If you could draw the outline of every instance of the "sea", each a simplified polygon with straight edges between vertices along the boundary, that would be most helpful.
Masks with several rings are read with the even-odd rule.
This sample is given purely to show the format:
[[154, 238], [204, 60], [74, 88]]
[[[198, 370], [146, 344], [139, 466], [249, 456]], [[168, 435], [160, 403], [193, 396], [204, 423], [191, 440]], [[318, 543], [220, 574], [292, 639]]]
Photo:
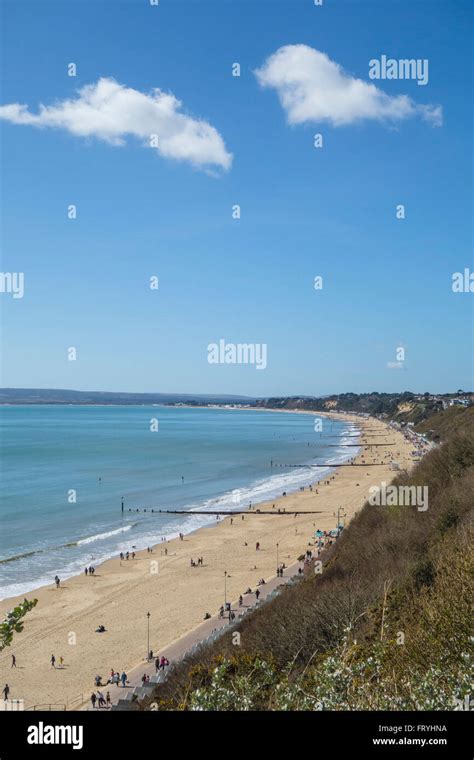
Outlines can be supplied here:
[[[335, 421], [309, 414], [246, 409], [157, 406], [123, 406], [27, 405], [0, 407], [0, 599], [27, 593], [53, 581], [56, 574], [63, 580], [124, 551], [137, 550], [217, 522], [214, 515], [194, 514], [198, 511], [238, 511], [307, 486], [329, 473], [331, 464], [344, 462], [359, 450], [342, 444], [357, 443], [358, 429], [351, 421]], [[156, 513], [160, 510], [184, 510], [184, 514]]]

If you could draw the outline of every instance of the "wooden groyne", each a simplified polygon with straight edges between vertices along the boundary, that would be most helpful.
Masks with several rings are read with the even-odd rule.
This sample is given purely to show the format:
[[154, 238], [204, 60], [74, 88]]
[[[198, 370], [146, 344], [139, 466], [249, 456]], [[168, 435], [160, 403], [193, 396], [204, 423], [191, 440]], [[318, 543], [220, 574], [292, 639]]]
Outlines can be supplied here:
[[340, 444], [309, 444], [309, 447], [322, 447], [320, 448], [335, 447], [337, 448], [342, 447], [355, 447], [359, 448], [363, 447], [382, 446], [392, 446], [396, 444], [390, 443], [386, 444], [382, 443], [367, 443], [347, 444]]
[[[360, 435], [347, 435], [343, 436], [337, 435], [326, 435], [328, 436], [321, 435], [320, 437], [322, 440], [327, 439], [337, 438], [339, 439], [342, 437], [356, 438], [360, 438]], [[377, 437], [386, 437], [386, 435], [382, 434], [373, 434], [369, 436], [370, 438]], [[385, 444], [388, 445], [390, 444]]]
[[227, 511], [219, 510], [198, 511], [176, 510], [168, 510], [152, 508], [137, 508], [127, 508], [125, 512], [137, 513], [162, 514], [185, 515], [189, 516], [196, 515], [222, 515], [231, 517], [237, 515], [250, 515], [254, 514], [263, 515], [281, 515], [320, 514], [323, 512], [312, 510], [288, 511], [283, 509], [262, 511], [255, 508], [240, 510]]
[[316, 467], [330, 468], [343, 467], [363, 467], [382, 466], [387, 467], [387, 462], [383, 463], [346, 463], [336, 464], [332, 463], [300, 464], [273, 464], [273, 467], [295, 468]]

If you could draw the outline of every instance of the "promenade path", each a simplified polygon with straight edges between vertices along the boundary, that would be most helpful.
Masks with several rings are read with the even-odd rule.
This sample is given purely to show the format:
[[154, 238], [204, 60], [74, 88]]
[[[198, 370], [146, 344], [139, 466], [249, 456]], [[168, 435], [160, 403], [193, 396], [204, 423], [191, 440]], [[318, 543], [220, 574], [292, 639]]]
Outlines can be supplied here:
[[[105, 697], [106, 691], [110, 692], [112, 705], [116, 705], [120, 699], [126, 698], [127, 693], [133, 693], [134, 689], [142, 686], [142, 678], [145, 673], [151, 677], [155, 675], [155, 660], [157, 656], [167, 658], [171, 664], [180, 661], [188, 651], [208, 638], [212, 633], [229, 625], [229, 617], [221, 618], [216, 615], [204, 621], [197, 627], [154, 654], [153, 660], [148, 662], [144, 659], [142, 664], [135, 667], [127, 673], [128, 681], [125, 687], [109, 684], [100, 688]], [[234, 623], [261, 605], [273, 591], [300, 576], [298, 571], [302, 566], [302, 562], [297, 562], [284, 570], [283, 577], [274, 576], [258, 588], [260, 594], [258, 602], [254, 593], [243, 595], [243, 604], [240, 608], [237, 601], [231, 602], [231, 609], [236, 615]], [[93, 710], [90, 701], [78, 709], [87, 710]], [[100, 708], [95, 707], [96, 712]]]

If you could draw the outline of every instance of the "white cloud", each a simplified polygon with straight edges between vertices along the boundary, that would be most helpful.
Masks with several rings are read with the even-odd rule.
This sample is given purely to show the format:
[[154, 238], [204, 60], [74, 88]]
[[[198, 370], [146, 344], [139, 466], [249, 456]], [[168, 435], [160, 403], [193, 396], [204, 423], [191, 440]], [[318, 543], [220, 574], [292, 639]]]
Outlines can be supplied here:
[[131, 135], [141, 139], [144, 147], [151, 147], [150, 137], [156, 134], [158, 138], [156, 150], [164, 157], [191, 162], [196, 167], [217, 167], [227, 170], [232, 164], [232, 155], [227, 150], [219, 132], [206, 121], [195, 119], [180, 111], [182, 104], [173, 94], [164, 92], [156, 88], [149, 94], [121, 85], [112, 78], [100, 78], [96, 83], [82, 87], [75, 99], [67, 99], [48, 106], [40, 105], [38, 114], [31, 112], [26, 105], [16, 103], [0, 106], [0, 118], [16, 124], [65, 129], [76, 136], [95, 137], [117, 146], [124, 145], [127, 136]]
[[442, 121], [442, 110], [440, 106], [420, 105], [406, 95], [392, 96], [388, 95], [373, 84], [354, 77], [344, 71], [342, 67], [323, 53], [306, 45], [300, 44], [281, 47], [265, 61], [262, 67], [254, 72], [261, 87], [275, 88], [290, 124], [316, 123], [326, 121], [336, 126], [342, 126], [369, 119], [380, 121], [394, 122], [418, 115], [435, 126], [440, 126]]

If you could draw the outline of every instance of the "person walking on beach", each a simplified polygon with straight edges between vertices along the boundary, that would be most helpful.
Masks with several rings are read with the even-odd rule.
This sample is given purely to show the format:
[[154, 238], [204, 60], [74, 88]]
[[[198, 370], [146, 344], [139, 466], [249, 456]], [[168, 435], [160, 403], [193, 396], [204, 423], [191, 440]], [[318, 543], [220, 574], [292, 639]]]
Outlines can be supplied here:
[[96, 704], [96, 702], [97, 698], [95, 692], [92, 692], [90, 699], [92, 706], [93, 710], [95, 708]]
[[155, 672], [157, 673], [160, 667], [160, 660], [158, 656], [155, 661]]
[[7, 701], [9, 696], [10, 690], [9, 685], [7, 684], [5, 684], [5, 686], [2, 692], [4, 696], [4, 700]]
[[12, 655], [12, 660], [11, 665], [12, 669], [14, 666], [16, 669], [16, 657], [13, 653]]
[[54, 655], [53, 653], [50, 660], [52, 668], [55, 668], [55, 665], [56, 659]]
[[56, 574], [55, 578], [55, 582], [57, 590], [60, 586], [60, 579]]
[[108, 690], [106, 693], [106, 707], [107, 709], [111, 707], [111, 700], [110, 693]]
[[257, 588], [255, 592], [256, 600], [258, 601], [260, 594], [260, 592]]
[[127, 678], [127, 676], [125, 672], [123, 671], [120, 678], [121, 678], [122, 686], [124, 689], [126, 684]]

